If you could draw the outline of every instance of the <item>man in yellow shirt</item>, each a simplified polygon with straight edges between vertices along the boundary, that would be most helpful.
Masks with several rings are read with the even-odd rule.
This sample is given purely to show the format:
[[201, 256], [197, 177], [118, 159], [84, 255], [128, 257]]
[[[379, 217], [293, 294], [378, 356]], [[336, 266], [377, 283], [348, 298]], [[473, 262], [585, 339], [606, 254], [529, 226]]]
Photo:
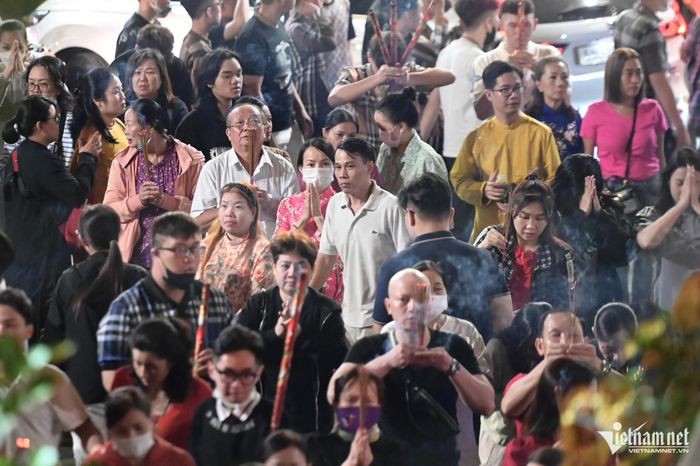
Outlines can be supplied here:
[[450, 174], [451, 180], [460, 199], [475, 206], [475, 218], [471, 238], [471, 243], [485, 227], [503, 222], [510, 186], [520, 183], [529, 173], [536, 171], [541, 179], [550, 183], [560, 162], [560, 158], [555, 140], [549, 127], [526, 115], [520, 111], [524, 88], [522, 71], [510, 64], [502, 61], [495, 61], [488, 65], [482, 74], [487, 97], [494, 107], [494, 116], [469, 134], [463, 144]]

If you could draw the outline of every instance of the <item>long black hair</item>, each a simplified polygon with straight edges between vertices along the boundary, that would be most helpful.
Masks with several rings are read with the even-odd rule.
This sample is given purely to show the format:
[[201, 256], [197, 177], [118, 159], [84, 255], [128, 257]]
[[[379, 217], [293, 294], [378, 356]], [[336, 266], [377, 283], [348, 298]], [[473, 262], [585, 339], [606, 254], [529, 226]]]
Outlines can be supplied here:
[[[190, 329], [187, 328], [187, 324], [173, 317], [165, 317], [142, 322], [133, 332], [130, 339], [131, 348], [150, 353], [169, 362], [171, 367], [163, 383], [162, 389], [171, 402], [180, 402], [185, 399], [190, 388], [193, 379], [190, 359], [193, 349], [193, 341]], [[135, 376], [138, 385], [144, 386], [139, 378]]]
[[700, 172], [700, 157], [692, 148], [683, 148], [676, 151], [661, 175], [661, 188], [656, 208], [662, 215], [676, 204], [671, 194], [670, 185], [670, 178], [677, 169], [685, 167], [689, 165], [694, 167], [696, 172]]
[[35, 127], [38, 122], [44, 122], [48, 121], [51, 107], [58, 111], [57, 104], [45, 97], [36, 95], [31, 95], [22, 100], [14, 117], [7, 121], [3, 127], [2, 134], [4, 141], [11, 144], [17, 142], [21, 136], [28, 138], [35, 132]]
[[574, 154], [563, 159], [556, 172], [552, 185], [552, 190], [554, 193], [554, 206], [556, 211], [563, 216], [569, 216], [579, 209], [580, 200], [585, 190], [585, 178], [588, 176], [595, 176], [595, 181], [596, 189], [599, 194], [604, 188], [604, 183], [602, 173], [598, 161], [594, 158], [585, 154]]
[[76, 104], [70, 129], [72, 138], [77, 141], [81, 131], [88, 122], [93, 124], [96, 127], [102, 138], [112, 144], [118, 143], [110, 133], [94, 101], [95, 100], [105, 101], [107, 90], [115, 75], [107, 69], [101, 68], [97, 68], [84, 75], [79, 78], [79, 84], [76, 90]]
[[102, 301], [110, 301], [123, 291], [123, 277], [124, 265], [117, 241], [120, 233], [121, 223], [119, 216], [113, 208], [102, 204], [87, 206], [81, 213], [78, 229], [81, 240], [87, 245], [98, 251], [108, 251], [107, 259], [96, 277], [91, 277], [77, 293], [73, 302], [73, 310], [77, 317], [84, 303], [98, 297]]
[[[550, 438], [555, 436], [560, 424], [560, 413], [557, 399], [562, 399], [571, 393], [573, 389], [585, 387], [591, 384], [595, 379], [595, 374], [591, 368], [584, 364], [571, 359], [564, 358], [553, 362], [545, 368], [538, 384], [534, 400], [527, 412], [525, 420], [525, 432], [530, 435], [536, 435]], [[556, 389], [558, 389], [558, 398]]]

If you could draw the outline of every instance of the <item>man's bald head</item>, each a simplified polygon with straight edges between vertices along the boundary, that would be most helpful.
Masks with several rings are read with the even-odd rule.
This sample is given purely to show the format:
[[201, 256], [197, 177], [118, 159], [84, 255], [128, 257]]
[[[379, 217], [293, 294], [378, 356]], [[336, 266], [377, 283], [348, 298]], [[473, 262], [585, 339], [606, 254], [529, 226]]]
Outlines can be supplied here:
[[405, 315], [412, 312], [415, 308], [417, 294], [420, 286], [424, 284], [426, 291], [425, 298], [428, 303], [430, 299], [430, 280], [421, 272], [415, 269], [407, 268], [398, 272], [391, 278], [388, 288], [388, 296], [385, 300], [385, 305], [389, 313], [397, 323], [402, 320]]

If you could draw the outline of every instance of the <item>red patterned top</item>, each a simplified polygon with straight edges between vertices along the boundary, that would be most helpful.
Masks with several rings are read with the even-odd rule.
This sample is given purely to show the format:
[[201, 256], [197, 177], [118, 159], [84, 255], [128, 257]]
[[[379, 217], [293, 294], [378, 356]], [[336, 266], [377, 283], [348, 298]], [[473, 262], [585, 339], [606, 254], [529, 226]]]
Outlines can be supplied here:
[[537, 255], [537, 251], [528, 251], [520, 246], [516, 246], [515, 253], [515, 262], [509, 285], [510, 285], [511, 294], [514, 310], [518, 310], [531, 301], [532, 278], [536, 264]]
[[[304, 208], [305, 194], [302, 190], [302, 192], [283, 199], [279, 205], [277, 213], [275, 236], [285, 232], [291, 231], [304, 215]], [[342, 302], [344, 288], [342, 275], [343, 271], [343, 265], [341, 259], [338, 257], [328, 278], [323, 288], [324, 294], [332, 298], [338, 302]], [[322, 228], [319, 228], [312, 219], [307, 224], [303, 231], [316, 243], [317, 247], [320, 243]], [[319, 195], [321, 213], [325, 217], [328, 204], [331, 198], [336, 193], [332, 187], [329, 187]]]

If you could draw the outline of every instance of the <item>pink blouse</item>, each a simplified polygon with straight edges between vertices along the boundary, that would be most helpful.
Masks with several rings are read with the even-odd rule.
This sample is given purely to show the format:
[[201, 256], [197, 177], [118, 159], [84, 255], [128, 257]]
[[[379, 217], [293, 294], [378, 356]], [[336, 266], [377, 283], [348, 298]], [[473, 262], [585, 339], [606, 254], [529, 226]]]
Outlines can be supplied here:
[[[276, 228], [274, 236], [292, 230], [294, 226], [304, 216], [304, 206], [305, 194], [302, 190], [302, 192], [283, 199], [280, 203], [277, 211]], [[343, 292], [344, 288], [342, 276], [343, 266], [341, 259], [338, 257], [328, 278], [323, 288], [324, 293], [338, 302], [342, 302]], [[310, 220], [305, 227], [304, 232], [319, 246], [322, 229], [318, 227], [314, 221]], [[320, 207], [322, 215], [325, 217], [328, 204], [331, 198], [336, 193], [332, 187], [328, 187], [325, 191], [320, 194]]]
[[[582, 122], [581, 133], [582, 138], [593, 140], [597, 148], [603, 179], [608, 179], [615, 176], [624, 178], [627, 158], [626, 145], [632, 130], [632, 116], [621, 116], [607, 101], [601, 101], [590, 106]], [[669, 127], [660, 104], [655, 100], [645, 98], [641, 100], [638, 107], [636, 127], [632, 145], [632, 154], [630, 162], [630, 179], [634, 181], [644, 181], [656, 175], [660, 170], [660, 163], [658, 155], [658, 147], [659, 143], [658, 134], [665, 132]]]

